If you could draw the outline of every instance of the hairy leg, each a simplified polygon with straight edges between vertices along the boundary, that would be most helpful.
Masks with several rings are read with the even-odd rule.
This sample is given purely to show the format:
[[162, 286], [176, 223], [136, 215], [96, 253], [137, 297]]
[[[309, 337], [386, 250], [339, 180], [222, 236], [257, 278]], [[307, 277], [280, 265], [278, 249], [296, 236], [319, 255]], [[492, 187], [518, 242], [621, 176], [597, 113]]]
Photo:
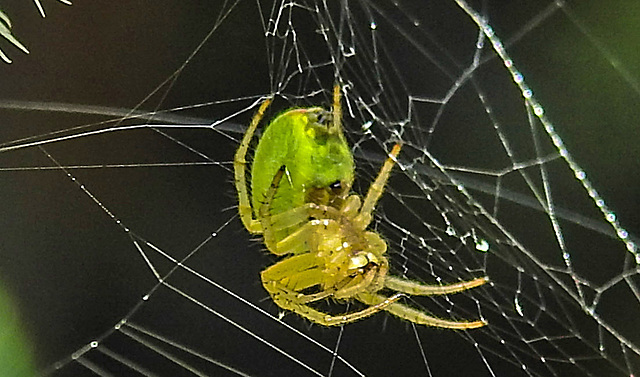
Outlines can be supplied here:
[[456, 293], [483, 285], [489, 281], [488, 277], [483, 277], [467, 281], [444, 285], [428, 285], [388, 275], [385, 279], [384, 285], [389, 289], [411, 295], [440, 295]]
[[[398, 317], [417, 324], [435, 327], [464, 330], [478, 328], [488, 324], [485, 320], [471, 321], [454, 321], [437, 318], [417, 309], [407, 306], [403, 304], [394, 302], [383, 309]], [[365, 293], [357, 295], [357, 299], [368, 305], [375, 305], [388, 298], [379, 294]]]
[[401, 149], [401, 144], [395, 144], [392, 150], [383, 165], [378, 175], [370, 187], [367, 194], [364, 199], [360, 212], [354, 221], [360, 229], [365, 230], [373, 219], [372, 214], [376, 204], [384, 190], [384, 187], [390, 175], [392, 169], [396, 162], [396, 159]]
[[236, 189], [238, 193], [239, 203], [238, 208], [241, 220], [246, 229], [252, 233], [260, 233], [261, 229], [260, 222], [254, 219], [251, 206], [247, 187], [246, 174], [246, 156], [249, 144], [258, 124], [263, 117], [272, 100], [270, 97], [262, 103], [257, 112], [252, 119], [249, 127], [245, 133], [238, 149], [235, 154], [233, 163], [234, 169], [234, 178]]

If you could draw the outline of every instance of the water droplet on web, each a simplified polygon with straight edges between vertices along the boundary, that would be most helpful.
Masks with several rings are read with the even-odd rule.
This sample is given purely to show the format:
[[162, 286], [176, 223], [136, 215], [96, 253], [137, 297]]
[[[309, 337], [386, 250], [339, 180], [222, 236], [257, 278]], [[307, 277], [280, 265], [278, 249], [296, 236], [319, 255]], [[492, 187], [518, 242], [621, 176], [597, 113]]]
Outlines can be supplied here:
[[523, 80], [523, 76], [519, 72], [515, 72], [513, 75], [513, 80], [517, 83], [521, 83]]
[[514, 305], [517, 313], [522, 317], [524, 317], [523, 309], [522, 308], [519, 301], [519, 297], [517, 295], [514, 300]]
[[483, 252], [487, 252], [489, 250], [490, 246], [488, 242], [484, 239], [478, 239], [476, 242], [476, 250]]
[[492, 37], [494, 34], [494, 32], [491, 26], [485, 25], [483, 31], [484, 29], [484, 32], [487, 36]]

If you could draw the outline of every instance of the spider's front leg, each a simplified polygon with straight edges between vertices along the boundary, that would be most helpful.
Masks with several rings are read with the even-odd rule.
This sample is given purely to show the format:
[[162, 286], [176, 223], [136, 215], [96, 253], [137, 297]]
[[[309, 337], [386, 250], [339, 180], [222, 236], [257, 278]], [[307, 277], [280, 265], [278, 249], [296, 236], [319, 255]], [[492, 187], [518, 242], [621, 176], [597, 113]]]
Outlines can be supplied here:
[[[371, 270], [364, 272], [359, 271], [370, 262], [367, 258], [362, 256], [354, 257], [350, 252], [340, 249], [342, 242], [340, 237], [330, 237], [326, 234], [337, 234], [340, 224], [332, 219], [310, 220], [294, 232], [277, 243], [278, 250], [285, 250], [289, 252], [303, 250], [269, 267], [262, 272], [262, 281], [268, 292], [275, 294], [286, 294], [297, 301], [306, 303], [333, 296], [337, 298], [349, 298], [369, 285], [376, 275], [376, 271]], [[300, 293], [315, 287], [321, 292], [312, 294]], [[318, 242], [323, 243], [321, 250]]]
[[304, 253], [289, 257], [274, 264], [262, 271], [261, 278], [263, 285], [273, 298], [279, 297], [283, 300], [285, 296], [288, 300], [294, 300], [300, 304], [312, 302], [323, 299], [331, 295], [334, 291], [330, 290], [323, 291], [313, 294], [304, 294], [300, 292], [322, 283], [323, 270], [322, 272], [322, 262], [315, 254], [309, 253]]
[[260, 233], [261, 229], [260, 222], [254, 219], [248, 193], [246, 177], [246, 156], [249, 144], [258, 125], [264, 114], [271, 103], [272, 99], [268, 98], [262, 103], [257, 112], [252, 119], [249, 127], [245, 133], [239, 147], [234, 156], [233, 166], [234, 168], [234, 178], [236, 189], [238, 193], [239, 201], [238, 210], [243, 224], [248, 231], [252, 233]]
[[361, 230], [366, 229], [374, 216], [372, 214], [376, 204], [383, 192], [385, 184], [389, 178], [391, 171], [396, 162], [396, 159], [400, 152], [401, 148], [401, 144], [395, 144], [388, 156], [376, 178], [370, 187], [364, 199], [360, 212], [354, 221]]
[[[369, 232], [367, 238], [371, 245], [376, 245], [378, 250], [353, 254], [348, 250], [339, 250], [342, 244], [340, 236], [332, 242], [329, 235], [337, 233], [340, 225], [337, 221], [329, 219], [312, 220], [300, 228], [298, 232], [291, 234], [290, 244], [294, 245], [311, 240], [311, 252], [291, 256], [267, 268], [261, 274], [263, 285], [277, 305], [283, 309], [292, 311], [314, 322], [327, 326], [333, 326], [355, 321], [385, 309], [405, 294], [401, 293], [380, 301], [361, 311], [340, 315], [333, 315], [319, 311], [309, 306], [310, 303], [331, 297], [339, 299], [350, 299], [362, 292], [380, 289], [382, 285], [382, 280], [388, 268], [388, 263], [381, 254], [386, 246], [378, 236]], [[317, 293], [304, 293], [310, 289], [316, 289]], [[319, 239], [323, 245], [315, 244]], [[297, 240], [292, 239], [299, 236]]]
[[400, 299], [405, 294], [399, 293], [393, 296], [384, 298], [372, 305], [360, 311], [346, 314], [334, 315], [320, 311], [309, 306], [309, 303], [330, 297], [334, 294], [335, 290], [327, 290], [312, 294], [303, 294], [298, 291], [320, 284], [326, 277], [323, 270], [318, 265], [317, 257], [313, 254], [308, 253], [291, 257], [279, 262], [263, 271], [261, 275], [264, 287], [270, 294], [274, 302], [282, 309], [294, 312], [316, 323], [326, 326], [337, 326], [364, 318], [385, 309]]

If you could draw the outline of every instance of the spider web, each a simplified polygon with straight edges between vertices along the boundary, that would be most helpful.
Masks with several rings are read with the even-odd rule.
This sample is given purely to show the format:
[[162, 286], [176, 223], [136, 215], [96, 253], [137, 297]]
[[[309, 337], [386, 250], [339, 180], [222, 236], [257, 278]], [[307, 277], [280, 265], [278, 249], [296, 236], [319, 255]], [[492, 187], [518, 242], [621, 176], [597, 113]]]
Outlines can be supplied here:
[[[43, 374], [55, 376], [323, 375], [530, 376], [637, 376], [640, 369], [640, 260], [636, 242], [637, 105], [640, 88], [635, 74], [637, 37], [631, 33], [640, 13], [631, 1], [608, 2], [606, 6], [590, 2], [396, 1], [298, 1], [158, 2], [148, 6], [95, 1], [59, 11], [47, 9], [47, 20], [24, 31], [31, 56], [15, 56], [10, 68], [3, 67], [1, 172], [3, 176], [2, 279], [20, 303], [22, 318]], [[400, 140], [404, 147], [371, 226], [388, 241], [392, 273], [431, 284], [448, 283], [489, 275], [491, 284], [447, 297], [407, 298], [406, 302], [443, 318], [462, 320], [486, 319], [490, 325], [477, 330], [455, 331], [422, 327], [382, 314], [339, 328], [321, 328], [291, 313], [280, 313], [259, 283], [259, 271], [277, 260], [244, 230], [237, 216], [231, 159], [246, 124], [264, 96], [277, 93], [269, 117], [290, 106], [329, 105], [333, 82], [344, 84], [344, 122], [357, 164], [356, 192], [365, 193], [391, 146]], [[357, 303], [336, 306], [352, 310]]]

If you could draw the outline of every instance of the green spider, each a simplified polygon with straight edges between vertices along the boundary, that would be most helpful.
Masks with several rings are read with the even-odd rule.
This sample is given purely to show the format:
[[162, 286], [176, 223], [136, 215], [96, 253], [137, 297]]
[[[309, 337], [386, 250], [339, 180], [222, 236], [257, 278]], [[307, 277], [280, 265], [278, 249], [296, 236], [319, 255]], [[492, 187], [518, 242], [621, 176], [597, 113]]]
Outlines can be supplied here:
[[[265, 100], [253, 118], [234, 157], [235, 183], [239, 198], [238, 208], [241, 220], [250, 233], [263, 235], [265, 244], [269, 251], [283, 259], [262, 271], [261, 278], [264, 287], [279, 307], [296, 313], [316, 323], [327, 326], [334, 326], [352, 322], [384, 310], [417, 324], [454, 329], [472, 329], [487, 325], [486, 321], [454, 321], [436, 318], [420, 310], [400, 303], [399, 299], [407, 295], [441, 295], [455, 293], [483, 285], [488, 281], [487, 277], [445, 285], [425, 285], [388, 274], [389, 264], [386, 255], [387, 244], [376, 232], [367, 231], [376, 204], [382, 193], [401, 148], [400, 144], [395, 145], [364, 198], [350, 193], [355, 169], [353, 157], [342, 130], [341, 86], [335, 85], [333, 93], [333, 104], [331, 112], [319, 107], [290, 109], [276, 117], [267, 127], [256, 148], [251, 173], [251, 199], [248, 192], [246, 177], [246, 155], [251, 140], [272, 99]], [[344, 300], [355, 299], [367, 305], [365, 309], [345, 314], [333, 315], [318, 310], [309, 304], [330, 298]], [[390, 296], [379, 294], [383, 289], [396, 292]]]

